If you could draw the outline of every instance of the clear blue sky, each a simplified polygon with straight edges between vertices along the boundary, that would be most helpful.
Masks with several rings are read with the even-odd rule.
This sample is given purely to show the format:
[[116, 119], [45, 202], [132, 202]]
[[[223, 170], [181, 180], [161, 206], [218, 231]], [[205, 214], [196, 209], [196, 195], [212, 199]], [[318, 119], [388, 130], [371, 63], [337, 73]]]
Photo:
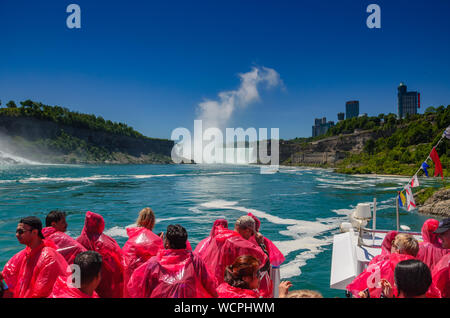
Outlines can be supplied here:
[[[240, 84], [238, 74], [250, 71], [253, 66], [263, 66], [275, 69], [280, 75], [285, 87], [261, 91], [261, 100], [234, 115], [233, 127], [280, 128], [280, 138], [309, 137], [315, 116], [337, 121], [337, 113], [345, 110], [345, 101], [360, 99], [360, 112], [375, 115], [397, 111], [396, 88], [402, 80], [412, 90], [419, 90], [424, 107], [450, 104], [450, 0], [414, 1], [399, 0], [382, 1], [328, 0], [314, 1], [254, 0], [158, 1], [42, 0], [36, 1], [0, 0], [0, 98], [4, 104], [11, 99], [17, 103], [28, 98], [51, 105], [60, 105], [76, 111], [95, 114], [114, 121], [124, 122], [148, 136], [168, 139], [174, 127], [192, 128], [198, 104], [206, 98], [215, 99], [220, 91], [237, 89]], [[66, 28], [66, 8], [71, 2], [81, 6], [81, 30]], [[371, 2], [381, 6], [381, 29], [369, 29], [366, 25], [366, 8]]]

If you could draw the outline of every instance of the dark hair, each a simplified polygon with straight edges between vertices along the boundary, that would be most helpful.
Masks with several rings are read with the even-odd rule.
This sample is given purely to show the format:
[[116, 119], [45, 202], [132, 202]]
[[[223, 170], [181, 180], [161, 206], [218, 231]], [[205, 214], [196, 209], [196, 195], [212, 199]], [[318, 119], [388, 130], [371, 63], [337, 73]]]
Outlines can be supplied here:
[[420, 261], [415, 259], [411, 259], [409, 260], [405, 260], [398, 263], [395, 268], [394, 275], [396, 285], [399, 292], [402, 291], [406, 297], [413, 297], [420, 296], [425, 294], [429, 288], [432, 282], [432, 278], [430, 270], [427, 265]]
[[79, 266], [80, 270], [81, 285], [82, 284], [90, 283], [93, 279], [97, 277], [102, 267], [102, 259], [101, 255], [97, 252], [93, 251], [86, 251], [78, 254], [74, 260], [74, 264]]
[[245, 289], [250, 289], [248, 283], [243, 280], [243, 277], [253, 277], [255, 273], [259, 271], [259, 260], [254, 257], [250, 255], [243, 255], [238, 257], [237, 257], [233, 264], [228, 266], [225, 268], [224, 279], [225, 282], [234, 287]]
[[42, 239], [44, 239], [44, 235], [42, 233], [42, 223], [40, 219], [34, 216], [30, 216], [20, 219], [19, 223], [25, 224], [31, 227], [33, 229], [31, 230], [37, 229], [38, 231], [38, 236]]
[[54, 222], [58, 222], [62, 219], [66, 217], [66, 213], [62, 211], [58, 210], [54, 210], [50, 212], [49, 213], [46, 218], [46, 227], [50, 227], [53, 221]]
[[188, 236], [186, 229], [182, 226], [178, 224], [174, 225], [169, 225], [167, 228], [166, 234], [165, 235], [169, 243], [171, 249], [185, 249], [186, 247], [186, 243]]

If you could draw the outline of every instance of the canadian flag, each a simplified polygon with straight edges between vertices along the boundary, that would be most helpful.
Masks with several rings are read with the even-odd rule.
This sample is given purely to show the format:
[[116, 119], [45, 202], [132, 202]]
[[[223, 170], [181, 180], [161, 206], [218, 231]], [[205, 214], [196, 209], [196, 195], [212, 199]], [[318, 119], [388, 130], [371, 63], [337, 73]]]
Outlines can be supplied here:
[[419, 183], [417, 175], [414, 175], [413, 179], [411, 181], [411, 188], [418, 187], [419, 185]]

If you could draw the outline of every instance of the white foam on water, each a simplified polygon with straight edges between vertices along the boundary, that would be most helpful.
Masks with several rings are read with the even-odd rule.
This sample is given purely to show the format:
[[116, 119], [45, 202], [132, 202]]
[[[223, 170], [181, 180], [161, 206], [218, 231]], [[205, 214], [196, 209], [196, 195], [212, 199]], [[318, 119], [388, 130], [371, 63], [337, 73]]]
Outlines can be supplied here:
[[32, 183], [53, 182], [89, 182], [101, 180], [113, 180], [118, 178], [118, 177], [107, 175], [93, 175], [95, 176], [85, 177], [32, 177], [20, 180], [18, 180], [18, 182], [23, 183]]
[[357, 190], [361, 189], [361, 186], [348, 186], [336, 184], [318, 184], [317, 187], [320, 188], [328, 189], [331, 188], [338, 189], [353, 190]]
[[105, 234], [112, 237], [123, 237], [128, 238], [128, 235], [126, 229], [130, 227], [137, 226], [134, 224], [130, 224], [129, 226], [123, 227], [115, 226], [103, 232]]

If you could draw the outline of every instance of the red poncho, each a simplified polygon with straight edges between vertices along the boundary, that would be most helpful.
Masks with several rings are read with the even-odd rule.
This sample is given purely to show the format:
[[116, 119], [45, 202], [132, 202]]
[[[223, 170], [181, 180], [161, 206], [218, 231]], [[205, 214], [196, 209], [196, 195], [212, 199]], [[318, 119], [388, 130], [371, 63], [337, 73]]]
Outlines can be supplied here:
[[378, 256], [373, 257], [369, 264], [369, 266], [373, 264], [377, 263], [383, 260], [387, 260], [391, 254], [392, 243], [395, 239], [395, 238], [398, 233], [397, 231], [389, 231], [385, 236], [382, 243], [381, 250], [382, 248], [381, 254], [377, 255]]
[[223, 228], [228, 228], [228, 222], [224, 219], [219, 219], [215, 220], [209, 236], [198, 243], [194, 251], [194, 253], [200, 256], [202, 258], [204, 254], [206, 249], [215, 235], [218, 228], [220, 226]]
[[87, 251], [84, 247], [74, 239], [62, 232], [58, 231], [52, 227], [46, 227], [42, 229], [43, 236], [48, 240], [51, 240], [56, 246], [58, 251], [65, 259], [69, 265], [73, 263], [77, 255], [82, 252]]
[[216, 281], [208, 271], [202, 260], [187, 249], [169, 249], [167, 250], [160, 250], [157, 256], [153, 257], [135, 270], [131, 277], [127, 286], [129, 296], [133, 298], [206, 298], [217, 297], [216, 287], [217, 287]]
[[9, 292], [16, 298], [45, 298], [49, 296], [52, 290], [58, 276], [68, 277], [68, 265], [63, 256], [55, 250], [55, 246], [51, 241], [43, 240], [42, 244], [32, 250], [28, 247], [14, 255], [5, 265], [2, 273], [9, 288]]
[[58, 277], [49, 298], [99, 298], [98, 294], [94, 291], [92, 296], [87, 295], [77, 288], [72, 287], [67, 284], [67, 278], [65, 277]]
[[450, 298], [450, 268], [449, 270], [450, 264], [450, 254], [445, 254], [441, 259], [434, 267], [432, 273], [432, 278], [435, 285], [440, 291], [443, 298]]
[[268, 258], [259, 246], [243, 238], [236, 232], [223, 227], [219, 225], [215, 229], [215, 236], [211, 238], [210, 242], [200, 257], [208, 267], [209, 271], [213, 273], [218, 283], [221, 284], [224, 280], [225, 267], [234, 263], [237, 257], [244, 255], [251, 255], [258, 259], [261, 267], [265, 264]]
[[435, 265], [443, 256], [447, 254], [450, 250], [442, 248], [442, 246], [438, 238], [438, 234], [432, 233], [439, 227], [439, 221], [434, 219], [428, 219], [424, 224], [422, 228], [422, 235], [423, 241], [419, 245], [419, 251], [416, 257], [419, 260], [423, 262], [432, 270]]
[[[273, 242], [266, 237], [264, 237], [264, 244], [269, 254], [270, 265], [278, 267], [284, 262], [285, 258], [281, 251], [277, 248]], [[256, 232], [259, 232], [260, 227], [261, 223], [259, 219], [251, 213], [247, 214], [252, 217], [255, 221], [256, 227]]]
[[116, 241], [103, 233], [105, 225], [103, 217], [101, 215], [88, 211], [86, 215], [84, 227], [81, 234], [77, 239], [86, 249], [98, 252], [102, 257], [102, 268], [101, 272], [102, 278], [100, 283], [96, 291], [101, 298], [121, 298], [123, 294], [123, 277], [122, 252]]
[[[393, 295], [397, 296], [398, 294], [397, 286], [395, 284], [394, 272], [397, 264], [402, 261], [411, 259], [415, 259], [412, 255], [394, 253], [389, 255], [387, 258], [376, 263], [369, 265], [368, 268], [355, 278], [346, 288], [349, 292], [353, 293], [353, 297], [359, 297], [358, 293], [368, 288], [369, 292], [371, 298], [379, 298], [382, 290], [381, 283], [381, 279], [386, 279], [391, 285], [393, 289]], [[426, 294], [427, 298], [440, 298], [441, 296], [435, 285], [432, 283]]]
[[238, 288], [239, 287], [234, 287], [224, 282], [217, 288], [218, 297], [221, 298], [260, 298], [258, 291], [254, 290]]
[[153, 256], [157, 255], [158, 251], [164, 248], [162, 239], [147, 228], [141, 227], [132, 227], [127, 229], [127, 233], [129, 237], [122, 250], [123, 252], [124, 281], [124, 296], [126, 296], [126, 286], [134, 270], [151, 258]]

